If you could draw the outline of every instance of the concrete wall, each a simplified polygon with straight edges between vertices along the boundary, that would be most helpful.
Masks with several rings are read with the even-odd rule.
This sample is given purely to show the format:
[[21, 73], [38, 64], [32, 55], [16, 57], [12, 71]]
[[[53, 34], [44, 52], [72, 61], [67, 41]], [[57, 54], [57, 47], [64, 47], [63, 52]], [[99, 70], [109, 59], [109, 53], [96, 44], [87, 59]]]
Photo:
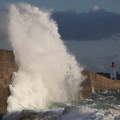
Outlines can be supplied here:
[[6, 105], [6, 101], [9, 94], [9, 92], [8, 87], [11, 81], [11, 77], [13, 72], [17, 70], [17, 67], [14, 60], [14, 56], [12, 51], [4, 50], [0, 50], [0, 112], [1, 114], [6, 113], [7, 108]]
[[87, 78], [82, 84], [83, 88], [82, 92], [83, 94], [83, 98], [84, 98], [88, 97], [91, 93], [92, 92], [98, 93], [103, 92], [107, 92], [105, 91], [112, 92], [119, 92], [120, 88], [120, 80], [113, 80], [105, 77], [98, 74], [96, 74], [92, 72], [86, 71], [84, 69], [83, 74], [87, 76]]
[[[6, 102], [9, 95], [9, 84], [11, 83], [11, 79], [12, 73], [18, 69], [16, 64], [15, 64], [13, 52], [12, 51], [4, 50], [0, 50], [0, 115], [3, 114], [5, 114], [7, 111], [7, 106]], [[103, 92], [107, 90], [108, 91], [115, 91], [115, 92], [119, 90], [120, 88], [120, 81], [114, 80], [109, 79], [100, 75], [87, 71], [83, 71], [83, 74], [87, 76], [86, 80], [82, 83], [83, 89], [83, 90], [79, 92], [82, 93], [84, 99], [85, 98], [86, 98], [90, 96], [91, 94], [91, 92], [95, 91], [96, 93]]]

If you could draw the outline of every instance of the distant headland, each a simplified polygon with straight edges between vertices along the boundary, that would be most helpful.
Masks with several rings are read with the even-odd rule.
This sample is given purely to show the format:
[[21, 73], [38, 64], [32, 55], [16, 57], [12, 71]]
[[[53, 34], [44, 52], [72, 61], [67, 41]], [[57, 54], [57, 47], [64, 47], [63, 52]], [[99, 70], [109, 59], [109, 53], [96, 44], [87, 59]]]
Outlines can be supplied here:
[[[104, 76], [110, 79], [111, 77], [110, 78], [110, 73], [102, 72], [97, 72], [97, 74]], [[120, 80], [120, 73], [116, 72], [116, 76], [117, 80]]]

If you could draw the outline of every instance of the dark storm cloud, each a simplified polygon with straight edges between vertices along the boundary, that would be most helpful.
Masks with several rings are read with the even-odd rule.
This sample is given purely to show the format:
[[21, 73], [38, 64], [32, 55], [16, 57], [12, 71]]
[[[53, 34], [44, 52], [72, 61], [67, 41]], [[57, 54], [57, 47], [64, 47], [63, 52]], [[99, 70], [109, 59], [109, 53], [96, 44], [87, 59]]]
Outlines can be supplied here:
[[81, 58], [81, 60], [80, 60], [82, 64], [85, 64], [85, 69], [92, 72], [106, 72], [110, 73], [111, 71], [111, 65], [113, 60], [115, 62], [117, 71], [119, 72], [120, 70], [119, 63], [120, 65], [120, 54], [116, 54], [116, 55], [109, 56], [101, 58], [85, 57]]
[[4, 10], [0, 10], [0, 40], [1, 40], [7, 39], [8, 35], [7, 37], [7, 28], [6, 24], [7, 20], [7, 12]]
[[11, 47], [9, 43], [8, 42], [9, 37], [8, 36], [8, 12], [5, 10], [0, 10], [0, 49], [11, 49]]
[[120, 14], [118, 14], [111, 12], [106, 12], [106, 11], [101, 9], [100, 11], [91, 11], [87, 13], [78, 13], [74, 11], [58, 12], [54, 12], [52, 15], [53, 19], [57, 22], [59, 28], [59, 32], [62, 38], [62, 39], [67, 40], [76, 40], [80, 41], [87, 40], [97, 40], [109, 38], [114, 38], [119, 35], [120, 31]]

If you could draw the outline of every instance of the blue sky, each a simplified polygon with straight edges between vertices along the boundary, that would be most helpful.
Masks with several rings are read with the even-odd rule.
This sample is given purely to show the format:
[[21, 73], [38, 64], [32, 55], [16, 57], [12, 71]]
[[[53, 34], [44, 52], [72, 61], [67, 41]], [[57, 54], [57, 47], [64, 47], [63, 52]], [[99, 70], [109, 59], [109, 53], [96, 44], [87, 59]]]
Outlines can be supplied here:
[[[112, 61], [116, 61], [114, 62], [119, 66], [120, 66], [120, 36], [118, 35], [120, 31], [120, 0], [1, 0], [0, 3], [0, 8], [2, 9], [6, 9], [6, 6], [11, 3], [21, 2], [25, 2], [38, 7], [40, 8], [49, 9], [53, 9], [55, 14], [54, 13], [54, 18], [58, 25], [60, 34], [61, 34], [62, 38], [65, 42], [66, 45], [71, 53], [75, 54], [76, 58], [87, 70], [95, 72], [102, 72], [100, 71], [106, 72], [110, 72], [110, 65]], [[69, 17], [72, 18], [74, 17], [72, 26], [70, 25], [68, 20], [68, 25], [63, 22], [61, 22], [61, 18], [64, 21], [68, 19], [61, 16], [65, 14], [69, 15]], [[9, 45], [2, 40], [0, 40], [0, 48], [5, 49], [10, 49]], [[100, 11], [99, 13], [98, 10], [94, 16], [90, 12], [92, 8], [96, 5], [97, 6]], [[67, 28], [65, 32], [64, 29], [65, 30], [64, 26], [73, 28], [77, 28], [75, 30], [71, 31], [70, 32]], [[71, 32], [76, 34], [72, 36], [71, 35], [67, 36], [66, 37], [66, 33], [71, 33]], [[117, 67], [118, 71], [119, 73], [120, 71], [120, 67]], [[0, 38], [2, 39], [3, 37], [0, 33]], [[85, 16], [89, 17], [85, 20]], [[84, 19], [87, 23], [87, 26], [84, 21]], [[98, 33], [95, 31], [99, 31], [99, 36]], [[90, 19], [92, 15], [92, 20], [90, 20]], [[80, 19], [76, 19], [77, 17], [79, 18], [80, 16]], [[83, 16], [83, 13], [87, 13], [85, 14]], [[77, 34], [75, 33], [80, 32]], [[83, 21], [81, 19], [82, 17]], [[92, 33], [90, 34], [87, 33]]]

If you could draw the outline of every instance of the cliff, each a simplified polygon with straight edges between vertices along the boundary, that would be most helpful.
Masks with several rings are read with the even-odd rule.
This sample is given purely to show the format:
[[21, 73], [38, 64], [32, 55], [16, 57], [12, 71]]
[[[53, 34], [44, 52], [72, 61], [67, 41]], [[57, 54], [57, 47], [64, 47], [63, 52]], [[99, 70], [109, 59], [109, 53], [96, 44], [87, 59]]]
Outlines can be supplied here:
[[[9, 95], [9, 85], [11, 82], [12, 73], [18, 69], [16, 64], [14, 60], [14, 55], [12, 51], [6, 50], [0, 50], [0, 115], [3, 114], [5, 114], [7, 111], [7, 106], [6, 102]], [[80, 91], [80, 95], [82, 92], [83, 98], [89, 97], [90, 96], [92, 92], [96, 92], [97, 93], [106, 91], [110, 92], [108, 91], [114, 92], [119, 91], [120, 87], [120, 81], [118, 80], [112, 80], [100, 75], [87, 71], [85, 71], [84, 69], [83, 74], [87, 76], [86, 80], [82, 83], [82, 87], [83, 87], [82, 91]]]

